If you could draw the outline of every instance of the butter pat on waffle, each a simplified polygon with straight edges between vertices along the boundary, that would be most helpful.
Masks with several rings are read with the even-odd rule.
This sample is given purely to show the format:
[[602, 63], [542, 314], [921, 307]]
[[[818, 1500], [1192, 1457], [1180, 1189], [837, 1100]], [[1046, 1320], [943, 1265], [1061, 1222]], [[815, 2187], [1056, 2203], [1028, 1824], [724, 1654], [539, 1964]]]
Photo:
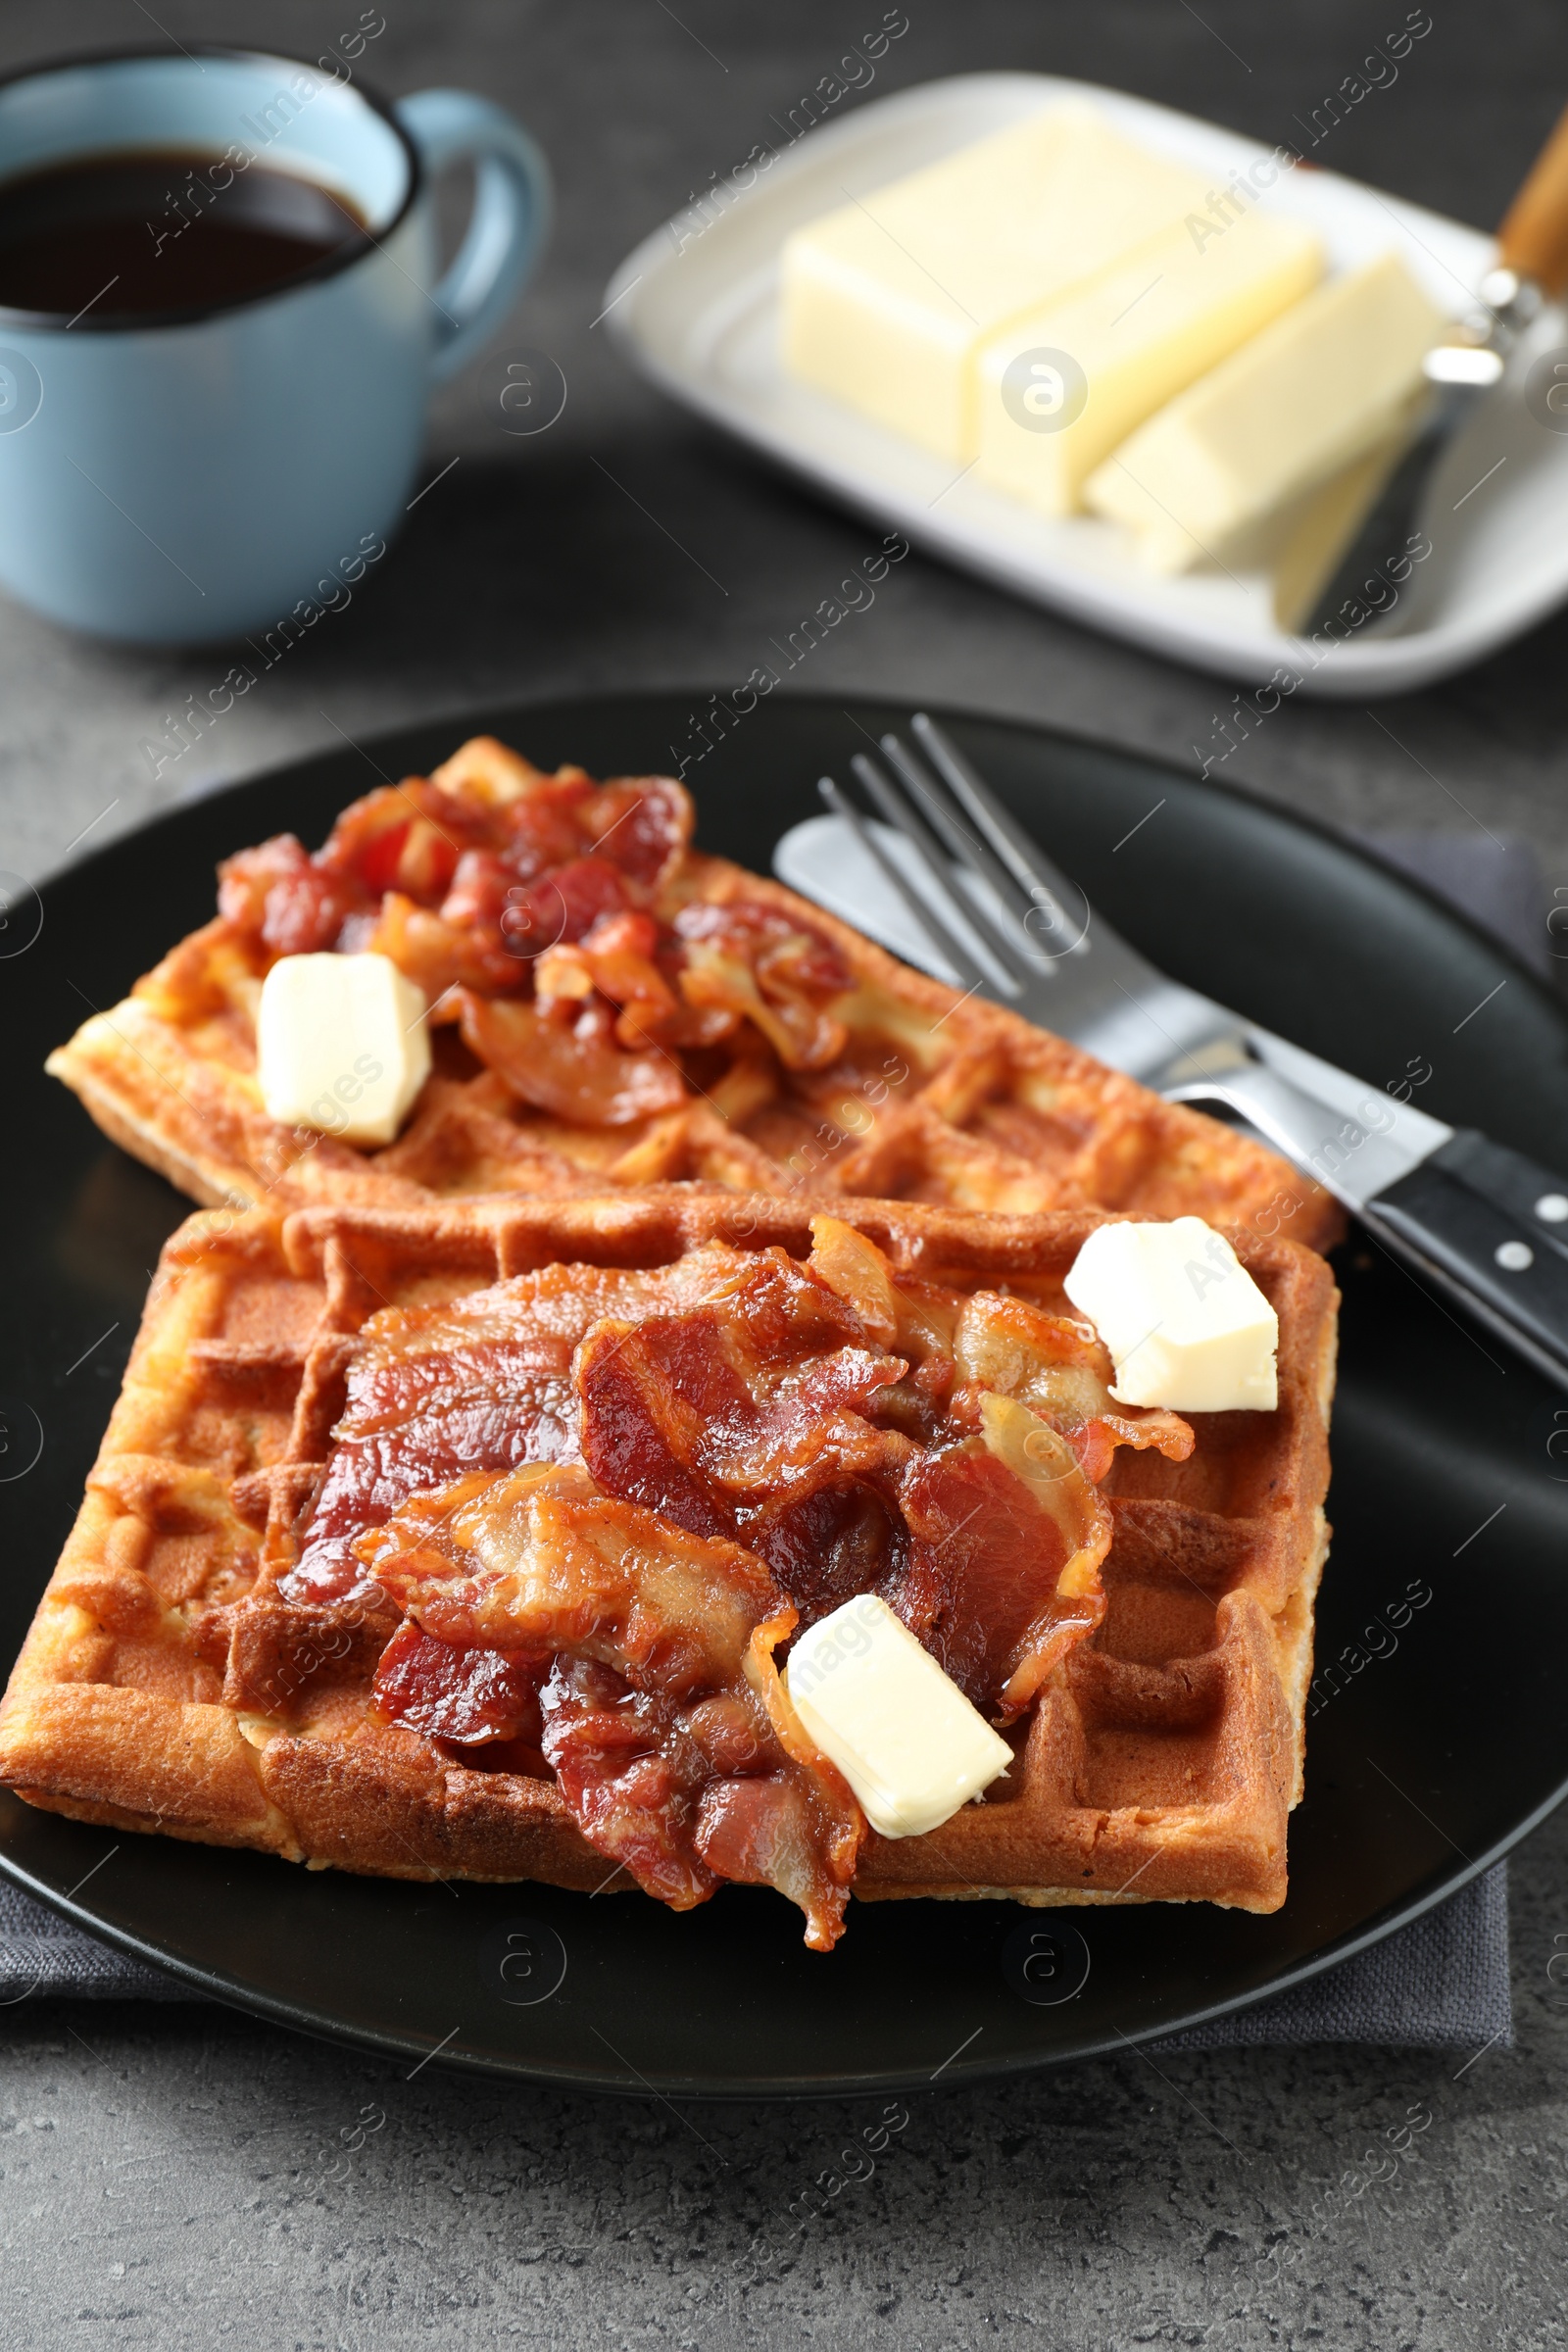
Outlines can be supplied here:
[[[88, 1493], [0, 1707], [0, 1779], [36, 1804], [80, 1818], [370, 1873], [639, 1886], [684, 1909], [729, 1879], [774, 1886], [798, 1903], [819, 1949], [840, 1933], [846, 1896], [1009, 1896], [1036, 1903], [1202, 1899], [1269, 1911], [1285, 1897], [1287, 1815], [1299, 1794], [1314, 1594], [1322, 1564], [1337, 1296], [1326, 1264], [1289, 1241], [1230, 1236], [1280, 1323], [1277, 1409], [1182, 1416], [1114, 1405], [1109, 1358], [1066, 1307], [1061, 1285], [1098, 1212], [1007, 1217], [883, 1200], [790, 1201], [658, 1185], [632, 1195], [198, 1214], [169, 1242]], [[925, 1835], [879, 1838], [793, 1711], [780, 1671], [794, 1631], [875, 1591], [1004, 1739], [1014, 1761], [976, 1801]]]
[[[421, 1204], [478, 1194], [585, 1195], [673, 1180], [774, 1196], [862, 1195], [1010, 1214], [1092, 1204], [1162, 1217], [1191, 1213], [1321, 1246], [1341, 1224], [1334, 1202], [1273, 1154], [1198, 1111], [1163, 1100], [1018, 1017], [916, 973], [781, 886], [691, 849], [692, 804], [677, 783], [654, 776], [596, 785], [578, 768], [546, 775], [492, 739], [474, 739], [439, 769], [356, 803], [314, 856], [288, 836], [232, 858], [222, 870], [220, 916], [179, 944], [120, 1004], [90, 1019], [48, 1062], [109, 1135], [207, 1205]], [[433, 1067], [400, 1135], [382, 1148], [360, 1148], [335, 1133], [329, 1087], [318, 1129], [270, 1119], [257, 1071], [257, 1009], [264, 980], [283, 956], [368, 951], [388, 956], [428, 1001]], [[356, 1054], [344, 1053], [344, 1102], [354, 1099]]]

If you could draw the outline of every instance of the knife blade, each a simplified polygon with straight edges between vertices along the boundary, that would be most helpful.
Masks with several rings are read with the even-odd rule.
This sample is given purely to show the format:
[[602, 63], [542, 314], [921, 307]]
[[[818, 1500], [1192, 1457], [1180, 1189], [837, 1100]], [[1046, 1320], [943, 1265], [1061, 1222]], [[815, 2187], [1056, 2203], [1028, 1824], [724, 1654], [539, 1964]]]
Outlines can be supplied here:
[[1432, 474], [1449, 443], [1472, 421], [1480, 404], [1496, 395], [1512, 352], [1548, 298], [1560, 295], [1568, 283], [1568, 114], [1565, 110], [1532, 167], [1497, 233], [1497, 265], [1481, 280], [1478, 308], [1427, 354], [1422, 372], [1431, 393], [1410, 444], [1374, 500], [1298, 632], [1311, 638], [1369, 591], [1381, 566], [1405, 550], [1419, 519]]
[[1483, 281], [1482, 296], [1490, 309], [1467, 334], [1457, 334], [1427, 352], [1422, 368], [1429, 394], [1411, 438], [1337, 564], [1298, 633], [1312, 638], [1353, 604], [1361, 611], [1381, 569], [1408, 550], [1426, 500], [1429, 482], [1450, 442], [1472, 422], [1480, 405], [1494, 394], [1519, 336], [1542, 308], [1543, 295], [1535, 283], [1498, 269]]

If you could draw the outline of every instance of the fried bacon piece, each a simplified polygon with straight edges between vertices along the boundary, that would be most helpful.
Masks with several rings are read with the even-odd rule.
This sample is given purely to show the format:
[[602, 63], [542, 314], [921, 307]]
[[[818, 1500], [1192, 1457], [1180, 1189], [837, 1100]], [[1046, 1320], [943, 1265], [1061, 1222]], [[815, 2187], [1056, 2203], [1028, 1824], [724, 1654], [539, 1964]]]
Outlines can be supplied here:
[[562, 940], [578, 940], [601, 918], [651, 900], [678, 865], [693, 829], [690, 797], [667, 777], [625, 779], [596, 787], [580, 768], [547, 776], [488, 738], [464, 747], [436, 775], [381, 788], [343, 810], [322, 848], [311, 856], [288, 834], [231, 858], [220, 868], [220, 912], [271, 956], [375, 945], [432, 994], [457, 980], [497, 993], [526, 990], [529, 958]]
[[706, 1536], [736, 1538], [760, 1554], [808, 1623], [862, 1590], [879, 1591], [975, 1702], [1005, 1720], [1020, 1711], [1072, 1643], [1092, 1634], [1104, 1611], [1098, 1570], [1110, 1542], [1110, 1516], [1064, 1437], [1017, 1400], [970, 1395], [956, 1419], [940, 1402], [954, 1373], [945, 1340], [961, 1318], [956, 1297], [896, 1284], [883, 1252], [837, 1218], [813, 1219], [813, 1254], [804, 1268], [778, 1250], [759, 1252], [727, 1288], [680, 1313], [598, 1325], [576, 1353], [581, 1453], [601, 1485]]
[[1106, 1606], [1098, 1572], [1113, 1537], [1109, 1510], [1060, 1436], [1015, 1401], [987, 1396], [982, 1406], [983, 1436], [921, 1455], [908, 1466], [899, 1497], [911, 1540], [898, 1581], [884, 1595], [971, 1699], [1005, 1722], [1020, 1713], [1071, 1646], [1096, 1631]]
[[482, 837], [483, 822], [465, 824], [463, 814], [432, 781], [413, 777], [401, 785], [380, 788], [344, 809], [313, 862], [361, 896], [373, 900], [394, 887], [426, 906], [438, 905], [469, 841]]
[[[281, 1581], [285, 1597], [303, 1603], [339, 1599], [368, 1583], [353, 1539], [378, 1526], [413, 1495], [447, 1487], [466, 1474], [503, 1472], [520, 1464], [569, 1459], [576, 1452], [576, 1405], [570, 1383], [571, 1353], [588, 1320], [623, 1299], [623, 1285], [587, 1269], [557, 1269], [436, 1306], [386, 1309], [368, 1320], [348, 1373], [346, 1402], [322, 1481], [300, 1534], [297, 1559]], [[556, 1298], [577, 1276], [568, 1298]]]
[[464, 986], [491, 990], [514, 985], [517, 966], [499, 937], [481, 926], [458, 928], [397, 890], [388, 890], [372, 917], [353, 918], [344, 926], [346, 947], [384, 954], [420, 987], [432, 1006], [450, 992]]
[[573, 1351], [587, 1331], [602, 1319], [692, 1304], [732, 1278], [738, 1253], [718, 1245], [691, 1252], [674, 1266], [650, 1271], [558, 1264], [439, 1304], [383, 1309], [366, 1322], [348, 1371], [346, 1406], [318, 1493], [299, 1533], [297, 1557], [282, 1582], [285, 1596], [305, 1603], [339, 1599], [365, 1580], [351, 1539], [383, 1521], [413, 1494], [448, 1486], [466, 1474], [574, 1458], [577, 1451], [577, 1398], [570, 1380]]
[[599, 855], [606, 856], [651, 899], [673, 874], [693, 832], [693, 807], [689, 794], [672, 779], [657, 776], [620, 780], [603, 785], [582, 808], [580, 823]]
[[576, 943], [603, 921], [628, 909], [628, 884], [615, 866], [602, 856], [580, 857], [526, 884], [514, 880], [506, 892], [498, 921], [507, 949], [516, 959], [531, 958], [562, 943]]
[[965, 1301], [953, 1340], [957, 1379], [977, 1392], [1016, 1397], [1064, 1436], [1088, 1477], [1097, 1484], [1104, 1478], [1117, 1446], [1158, 1449], [1174, 1462], [1189, 1458], [1195, 1442], [1191, 1425], [1171, 1410], [1117, 1405], [1108, 1391], [1115, 1372], [1108, 1352], [1086, 1325], [1047, 1313], [1021, 1298], [981, 1291]]
[[543, 1727], [540, 1693], [549, 1663], [499, 1649], [458, 1648], [423, 1632], [415, 1620], [406, 1618], [380, 1655], [374, 1685], [383, 1713], [427, 1737], [469, 1747], [519, 1746], [533, 1751], [528, 1760], [541, 1778], [547, 1769], [540, 1745]]
[[840, 1219], [819, 1216], [808, 1260], [713, 1242], [662, 1269], [552, 1266], [436, 1305], [382, 1311], [366, 1325], [348, 1372], [348, 1405], [283, 1593], [297, 1601], [339, 1598], [356, 1585], [405, 1611], [376, 1680], [381, 1712], [493, 1769], [553, 1773], [585, 1837], [662, 1898], [686, 1907], [726, 1878], [775, 1886], [806, 1910], [812, 1943], [833, 1941], [863, 1826], [841, 1785], [805, 1742], [771, 1664], [776, 1643], [859, 1592], [880, 1592], [980, 1708], [1007, 1723], [1102, 1621], [1111, 1516], [1098, 1487], [1119, 1444], [1155, 1445], [1184, 1459], [1194, 1434], [1174, 1413], [1111, 1410], [1108, 1359], [1081, 1327], [1002, 1293], [964, 1294], [896, 1273], [881, 1250]]
[[580, 768], [545, 774], [490, 738], [475, 738], [433, 775], [380, 788], [346, 808], [314, 856], [287, 834], [232, 858], [220, 867], [220, 911], [260, 959], [322, 950], [382, 953], [422, 989], [438, 1019], [460, 1018], [466, 1046], [525, 1102], [569, 1122], [612, 1127], [671, 1110], [693, 1100], [676, 1054], [734, 1042], [739, 1061], [753, 1074], [760, 1053], [769, 1069], [824, 1070], [844, 1053], [849, 1031], [834, 1006], [852, 991], [852, 976], [826, 939], [757, 901], [683, 906], [670, 925], [658, 919], [693, 833], [691, 798], [672, 779], [655, 776], [594, 784]]
[[[409, 1625], [384, 1655], [375, 1693], [384, 1714], [427, 1731], [436, 1720], [478, 1725], [481, 1740], [526, 1717], [521, 1699], [537, 1669], [542, 1749], [583, 1836], [651, 1893], [679, 1910], [707, 1900], [723, 1879], [773, 1886], [804, 1910], [811, 1948], [829, 1950], [837, 1938], [865, 1824], [846, 1787], [806, 1739], [781, 1688], [771, 1651], [797, 1620], [758, 1558], [730, 1542], [695, 1536], [636, 1504], [604, 1494], [581, 1464], [473, 1477], [443, 1493], [415, 1498], [357, 1546], [366, 1567], [406, 1608]], [[439, 1687], [439, 1706], [410, 1690], [410, 1664], [432, 1642], [451, 1654], [424, 1683]]]
[[831, 1011], [832, 1001], [851, 989], [853, 977], [827, 940], [760, 903], [737, 901], [722, 905], [692, 903], [678, 911], [673, 927], [685, 950], [679, 984], [686, 1001], [696, 1008], [728, 1011], [751, 1020], [790, 1069], [818, 1069], [835, 1061], [844, 1053], [849, 1031]]
[[582, 1405], [579, 1441], [584, 1460], [606, 1488], [669, 1515], [698, 1534], [739, 1537], [774, 1564], [775, 1537], [788, 1513], [830, 1487], [839, 1492], [895, 1478], [910, 1446], [906, 1436], [878, 1428], [870, 1417], [879, 1394], [902, 1380], [906, 1361], [867, 1345], [863, 1325], [836, 1294], [777, 1248], [745, 1258], [732, 1284], [688, 1311], [627, 1323], [607, 1320], [589, 1333], [577, 1354], [574, 1378]]
[[614, 1030], [616, 1041], [629, 1050], [655, 1042], [662, 1045], [711, 1042], [737, 1025], [732, 1015], [716, 1025], [693, 1020], [657, 960], [660, 942], [658, 924], [645, 910], [630, 909], [601, 917], [578, 942], [551, 947], [535, 965], [536, 1002], [583, 1004], [596, 993], [618, 1009]]
[[640, 1053], [624, 1051], [614, 1043], [613, 1014], [602, 1004], [546, 1007], [523, 1000], [489, 999], [466, 989], [458, 993], [463, 1035], [473, 1054], [498, 1074], [518, 1098], [562, 1118], [586, 1126], [615, 1126], [678, 1107], [689, 1096], [678, 1064], [657, 1046]]
[[347, 918], [363, 901], [362, 895], [320, 867], [294, 835], [284, 834], [227, 859], [219, 866], [219, 909], [224, 919], [251, 936], [272, 956], [318, 952], [333, 946]]

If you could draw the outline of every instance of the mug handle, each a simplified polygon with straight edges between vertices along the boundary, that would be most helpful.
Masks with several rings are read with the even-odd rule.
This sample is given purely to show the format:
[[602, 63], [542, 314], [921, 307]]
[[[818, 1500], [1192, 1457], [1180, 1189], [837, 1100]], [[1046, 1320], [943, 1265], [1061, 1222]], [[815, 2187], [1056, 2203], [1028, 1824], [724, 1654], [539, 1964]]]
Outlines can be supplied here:
[[439, 315], [430, 369], [437, 380], [452, 376], [481, 348], [528, 277], [547, 239], [553, 215], [553, 186], [549, 167], [538, 145], [508, 113], [488, 101], [464, 90], [435, 88], [397, 101], [393, 111], [418, 152], [422, 166], [432, 180], [451, 162], [471, 159], [477, 171], [472, 215], [457, 255], [431, 294]]

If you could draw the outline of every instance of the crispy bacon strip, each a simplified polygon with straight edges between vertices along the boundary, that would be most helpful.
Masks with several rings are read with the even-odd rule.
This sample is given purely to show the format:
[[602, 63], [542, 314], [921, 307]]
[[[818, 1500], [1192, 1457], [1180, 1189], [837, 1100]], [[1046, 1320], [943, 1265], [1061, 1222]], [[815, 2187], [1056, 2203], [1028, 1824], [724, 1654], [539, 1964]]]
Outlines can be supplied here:
[[[942, 1403], [954, 1372], [943, 1342], [959, 1300], [896, 1283], [883, 1252], [834, 1218], [813, 1221], [813, 1255], [804, 1268], [777, 1250], [760, 1252], [728, 1288], [683, 1312], [602, 1324], [588, 1334], [575, 1357], [582, 1455], [601, 1484], [705, 1536], [737, 1539], [759, 1553], [808, 1623], [863, 1590], [881, 1592], [973, 1700], [1005, 1720], [1019, 1712], [1070, 1646], [1093, 1633], [1104, 1610], [1098, 1570], [1110, 1542], [1110, 1516], [1064, 1438], [1021, 1404], [970, 1391], [956, 1418]], [[908, 1347], [908, 1355], [888, 1352], [891, 1338]]]
[[[442, 1494], [416, 1497], [356, 1546], [366, 1566], [404, 1606], [419, 1640], [444, 1644], [453, 1655], [440, 1686], [448, 1714], [460, 1714], [464, 1678], [479, 1693], [523, 1688], [529, 1664], [548, 1668], [540, 1692], [543, 1752], [585, 1838], [658, 1897], [682, 1910], [708, 1899], [723, 1879], [775, 1886], [806, 1912], [809, 1946], [826, 1950], [836, 1942], [865, 1823], [837, 1774], [809, 1746], [780, 1695], [772, 1651], [797, 1619], [756, 1556], [725, 1540], [700, 1538], [635, 1504], [604, 1494], [582, 1465], [525, 1468], [499, 1479], [478, 1475]], [[412, 1642], [392, 1673], [377, 1677], [377, 1701], [394, 1720], [412, 1721], [405, 1663]]]
[[491, 993], [527, 993], [530, 958], [556, 942], [578, 940], [602, 917], [649, 903], [676, 871], [693, 832], [690, 797], [668, 777], [630, 778], [596, 787], [580, 767], [546, 775], [492, 739], [478, 737], [428, 779], [416, 777], [374, 791], [342, 811], [322, 849], [310, 855], [288, 834], [231, 858], [220, 868], [220, 912], [270, 956], [330, 949], [385, 952], [432, 996], [459, 982]]
[[516, 987], [519, 967], [500, 937], [483, 927], [450, 924], [441, 913], [422, 906], [397, 889], [386, 892], [374, 916], [364, 919], [363, 934], [353, 942], [359, 949], [385, 955], [423, 990], [431, 1004], [451, 991], [466, 986], [490, 990]]
[[614, 780], [602, 786], [583, 807], [581, 822], [600, 855], [608, 856], [651, 900], [675, 871], [694, 831], [694, 806], [688, 793], [672, 778], [655, 776]]
[[535, 974], [535, 997], [587, 998], [596, 989], [607, 1001], [622, 1009], [615, 1031], [619, 1043], [630, 1048], [666, 1035], [678, 1010], [676, 996], [654, 960], [659, 942], [657, 923], [645, 911], [630, 909], [601, 917], [579, 943], [558, 945], [540, 957]]
[[570, 1377], [573, 1350], [586, 1330], [607, 1313], [632, 1309], [652, 1284], [655, 1297], [669, 1294], [672, 1283], [701, 1285], [709, 1268], [704, 1252], [693, 1252], [682, 1275], [557, 1265], [441, 1303], [383, 1309], [366, 1323], [348, 1369], [346, 1405], [319, 1489], [299, 1535], [299, 1557], [283, 1580], [284, 1596], [301, 1602], [340, 1598], [367, 1580], [351, 1540], [384, 1520], [415, 1494], [447, 1489], [467, 1474], [504, 1472], [523, 1463], [575, 1458], [577, 1405]]
[[1065, 1438], [1088, 1477], [1097, 1485], [1106, 1476], [1117, 1446], [1158, 1449], [1174, 1462], [1189, 1458], [1196, 1441], [1190, 1424], [1170, 1409], [1117, 1406], [1109, 1392], [1114, 1367], [1104, 1347], [1079, 1323], [1049, 1314], [1020, 1298], [979, 1291], [964, 1303], [954, 1339], [957, 1380], [976, 1391], [1016, 1397]]
[[374, 1683], [383, 1711], [415, 1731], [464, 1746], [493, 1748], [498, 1742], [520, 1743], [534, 1751], [528, 1762], [541, 1775], [546, 1768], [539, 1746], [542, 1736], [540, 1690], [547, 1668], [543, 1662], [503, 1650], [460, 1649], [423, 1632], [414, 1620], [406, 1618], [380, 1655]]
[[678, 911], [673, 928], [686, 946], [679, 986], [693, 1007], [724, 1009], [752, 1020], [788, 1068], [817, 1069], [832, 1063], [844, 1050], [849, 1032], [832, 1010], [834, 1000], [850, 989], [852, 976], [827, 941], [758, 902], [736, 901], [719, 906], [696, 901]]
[[829, 1486], [840, 1493], [895, 1470], [909, 1448], [906, 1438], [878, 1428], [869, 1416], [880, 1394], [904, 1378], [906, 1362], [866, 1344], [865, 1330], [850, 1306], [778, 1249], [757, 1252], [725, 1290], [682, 1314], [653, 1316], [634, 1325], [608, 1321], [589, 1334], [578, 1352], [573, 1376], [583, 1407], [579, 1440], [585, 1460], [606, 1488], [664, 1512], [697, 1533], [739, 1537], [778, 1567], [770, 1538], [779, 1525], [781, 1505], [798, 1507]]
[[678, 1065], [662, 1052], [627, 1053], [614, 1046], [610, 1021], [597, 1017], [602, 1008], [586, 1005], [575, 1020], [560, 1018], [526, 1001], [487, 999], [466, 989], [458, 995], [464, 1039], [478, 1058], [497, 1072], [517, 1097], [559, 1117], [589, 1126], [616, 1126], [675, 1108], [690, 1099]]
[[573, 1350], [590, 1327], [608, 1317], [686, 1306], [722, 1288], [750, 1261], [722, 1244], [711, 1244], [666, 1268], [650, 1271], [558, 1264], [438, 1304], [383, 1309], [366, 1322], [348, 1371], [346, 1406], [321, 1484], [299, 1535], [299, 1556], [284, 1580], [285, 1596], [305, 1602], [341, 1598], [365, 1579], [350, 1539], [382, 1521], [414, 1494], [446, 1488], [468, 1473], [507, 1471], [522, 1463], [573, 1459], [577, 1452], [577, 1398], [570, 1380]]
[[882, 1594], [976, 1705], [1005, 1722], [1017, 1714], [1072, 1643], [1093, 1633], [1104, 1610], [1099, 1588], [1079, 1598], [1061, 1592], [1069, 1552], [1058, 1520], [1043, 1508], [1012, 1470], [977, 1440], [919, 1458], [906, 1482], [900, 1499], [911, 1540], [905, 1561]]
[[474, 738], [429, 778], [413, 777], [370, 793], [342, 812], [326, 842], [313, 855], [287, 834], [228, 859], [220, 870], [220, 908], [249, 959], [323, 951], [383, 953], [422, 989], [437, 1020], [461, 1019], [466, 1046], [525, 1102], [571, 1123], [611, 1128], [672, 1110], [694, 1099], [674, 1054], [732, 1043], [744, 1083], [730, 1106], [721, 1073], [703, 1080], [721, 1114], [744, 1118], [773, 1092], [777, 1068], [825, 1069], [843, 1053], [850, 1032], [837, 1007], [855, 998], [851, 974], [827, 939], [759, 901], [670, 906], [694, 825], [691, 799], [673, 779], [652, 776], [596, 784], [578, 767], [546, 774], [491, 738]]
[[905, 1319], [888, 1258], [867, 1237], [841, 1219], [821, 1214], [811, 1220], [812, 1250], [809, 1261], [811, 1272], [850, 1307], [868, 1337], [885, 1349], [898, 1349]]

